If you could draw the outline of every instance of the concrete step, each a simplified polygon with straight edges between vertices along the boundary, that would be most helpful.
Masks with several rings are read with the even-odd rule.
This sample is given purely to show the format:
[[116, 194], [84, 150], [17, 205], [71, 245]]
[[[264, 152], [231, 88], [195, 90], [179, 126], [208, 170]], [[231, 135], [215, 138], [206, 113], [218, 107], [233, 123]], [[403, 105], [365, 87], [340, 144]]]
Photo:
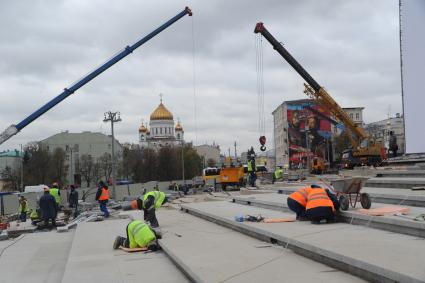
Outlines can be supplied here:
[[[414, 191], [406, 189], [387, 188], [363, 187], [361, 192], [367, 193], [372, 197], [372, 202], [390, 204], [405, 205], [419, 207], [425, 207], [425, 191]], [[276, 189], [278, 193], [285, 194], [289, 194], [301, 188], [306, 186], [299, 184], [295, 186], [288, 186], [287, 187], [285, 183], [285, 187], [281, 187]]]
[[186, 212], [251, 236], [264, 241], [275, 243], [290, 249], [297, 253], [330, 266], [350, 273], [372, 282], [425, 282], [425, 262], [418, 260], [418, 256], [425, 253], [424, 239], [365, 227], [339, 223], [333, 224], [313, 225], [308, 222], [268, 223], [253, 223], [247, 222], [239, 223], [234, 220], [235, 215], [261, 215], [268, 218], [283, 217], [289, 217], [291, 214], [255, 207], [235, 204], [225, 201], [220, 202], [209, 202], [188, 204], [182, 205], [182, 209]]
[[365, 186], [370, 187], [397, 188], [410, 189], [414, 187], [423, 186], [425, 186], [425, 178], [414, 178], [410, 177], [410, 178], [388, 177], [377, 177], [368, 179], [365, 185]]
[[[409, 235], [425, 238], [425, 221], [416, 221], [407, 217], [413, 218], [418, 215], [425, 214], [425, 208], [409, 207], [410, 211], [409, 216], [370, 216], [362, 214], [351, 208], [346, 211], [340, 211], [339, 216], [340, 221], [355, 225], [362, 225], [373, 228]], [[272, 193], [267, 194], [233, 197], [233, 202], [240, 204], [249, 205], [280, 211], [291, 212], [287, 206], [287, 195]], [[377, 204], [372, 202], [372, 208], [387, 206], [383, 204]]]
[[[129, 222], [127, 219], [122, 220], [106, 220], [99, 222], [85, 222], [81, 223], [77, 226], [63, 277], [61, 282], [135, 282], [188, 282], [188, 280], [169, 259], [163, 252], [147, 253], [128, 253], [121, 250], [113, 250], [112, 246], [115, 238], [118, 235], [126, 237], [126, 227]], [[65, 235], [70, 232], [65, 233], [55, 233], [59, 236]]]
[[0, 282], [15, 282], [38, 283], [40, 282], [53, 283], [61, 282], [64, 273], [74, 234], [74, 231], [64, 234], [59, 234], [54, 230], [49, 232], [38, 232], [27, 234], [23, 234], [16, 238], [0, 242], [0, 271], [1, 277]]
[[379, 172], [376, 175], [376, 177], [389, 177], [406, 178], [412, 177], [421, 178], [425, 178], [425, 170], [387, 170]]
[[354, 276], [298, 255], [289, 250], [279, 246], [266, 243], [205, 220], [174, 210], [167, 210], [159, 209], [158, 216], [164, 238], [158, 241], [163, 249], [183, 272], [194, 282], [308, 282], [312, 280], [316, 282], [362, 282], [364, 281]]

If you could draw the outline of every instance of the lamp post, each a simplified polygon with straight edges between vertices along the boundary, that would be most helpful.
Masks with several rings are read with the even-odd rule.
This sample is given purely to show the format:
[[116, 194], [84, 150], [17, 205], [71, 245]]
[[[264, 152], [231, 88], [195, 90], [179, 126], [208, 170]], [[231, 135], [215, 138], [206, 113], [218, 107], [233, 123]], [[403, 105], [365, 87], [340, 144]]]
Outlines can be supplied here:
[[111, 122], [111, 127], [112, 147], [111, 161], [112, 163], [112, 185], [113, 183], [112, 198], [116, 200], [116, 164], [115, 159], [114, 140], [115, 142], [114, 135], [114, 123], [122, 121], [120, 117], [120, 112], [113, 112], [109, 111], [104, 113], [104, 122]]
[[74, 148], [71, 146], [67, 146], [67, 151], [70, 152], [70, 180], [69, 178], [70, 185], [73, 184], [73, 154]]
[[181, 152], [182, 168], [182, 178], [184, 186], [186, 184], [185, 177], [184, 159], [184, 140], [181, 141], [182, 148]]

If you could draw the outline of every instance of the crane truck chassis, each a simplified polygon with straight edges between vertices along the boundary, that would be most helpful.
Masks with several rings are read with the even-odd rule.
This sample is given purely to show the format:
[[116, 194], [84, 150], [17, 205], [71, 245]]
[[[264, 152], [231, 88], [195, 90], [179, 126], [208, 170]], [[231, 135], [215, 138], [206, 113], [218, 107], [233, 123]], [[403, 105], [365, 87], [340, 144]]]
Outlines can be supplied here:
[[273, 47], [295, 70], [308, 84], [304, 84], [305, 88], [304, 93], [313, 99], [319, 104], [329, 110], [332, 115], [343, 123], [348, 131], [348, 135], [352, 147], [343, 151], [341, 158], [341, 162], [345, 168], [351, 168], [360, 165], [370, 165], [377, 166], [381, 164], [386, 157], [385, 153], [385, 149], [382, 143], [376, 141], [368, 136], [364, 130], [353, 122], [348, 115], [327, 92], [324, 88], [319, 85], [311, 76], [295, 59], [283, 46], [279, 41], [274, 38], [272, 34], [265, 28], [263, 23], [256, 23], [254, 33], [260, 33]]

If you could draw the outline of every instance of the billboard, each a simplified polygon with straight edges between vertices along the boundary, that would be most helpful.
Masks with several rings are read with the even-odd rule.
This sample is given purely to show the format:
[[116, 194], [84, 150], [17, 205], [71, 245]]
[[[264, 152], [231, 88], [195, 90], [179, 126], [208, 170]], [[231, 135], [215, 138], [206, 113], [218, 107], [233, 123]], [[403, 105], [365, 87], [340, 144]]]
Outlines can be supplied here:
[[425, 39], [423, 30], [425, 25], [425, 0], [400, 0], [400, 15], [401, 55], [403, 106], [403, 111], [405, 122], [406, 153], [414, 153], [425, 152], [424, 132], [417, 129], [422, 129], [423, 125], [424, 117], [422, 113], [425, 105], [425, 97], [423, 87], [423, 83], [425, 71]]
[[315, 156], [321, 157], [327, 160], [332, 160], [331, 140], [332, 134], [331, 120], [329, 111], [324, 109], [310, 100], [300, 100], [302, 101], [288, 102], [287, 107], [288, 133], [289, 155], [289, 161], [291, 168], [307, 168], [307, 161], [311, 158]]

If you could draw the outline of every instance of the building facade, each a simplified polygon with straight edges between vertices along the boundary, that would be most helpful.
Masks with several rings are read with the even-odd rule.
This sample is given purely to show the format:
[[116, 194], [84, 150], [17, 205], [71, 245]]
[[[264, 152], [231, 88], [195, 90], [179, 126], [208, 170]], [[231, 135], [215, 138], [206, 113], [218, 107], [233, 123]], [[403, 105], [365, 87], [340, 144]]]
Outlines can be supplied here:
[[[66, 153], [65, 159], [68, 169], [67, 176], [70, 183], [80, 183], [81, 177], [78, 171], [78, 165], [81, 156], [88, 155], [92, 157], [95, 162], [106, 153], [107, 154], [112, 154], [112, 137], [104, 134], [87, 131], [80, 133], [70, 133], [66, 131], [47, 138], [40, 142], [41, 146], [50, 152], [54, 152], [58, 148], [63, 149]], [[114, 147], [117, 164], [121, 160], [123, 148], [119, 142], [115, 138], [114, 143]]]
[[173, 114], [166, 108], [161, 99], [161, 101], [157, 108], [150, 114], [149, 128], [143, 122], [139, 129], [139, 144], [141, 148], [149, 148], [158, 149], [165, 146], [175, 146], [184, 143], [184, 131], [179, 120], [175, 125]]
[[357, 126], [364, 127], [363, 114], [364, 107], [354, 107], [350, 108], [342, 108], [349, 116], [350, 118]]
[[203, 144], [205, 145], [194, 146], [194, 148], [198, 154], [202, 159], [204, 168], [206, 168], [208, 164], [208, 160], [211, 159], [215, 161], [216, 166], [219, 166], [221, 162], [220, 157], [220, 148], [217, 144], [216, 146], [213, 142], [213, 145]]
[[398, 153], [402, 154], [405, 153], [405, 144], [404, 125], [404, 121], [403, 116], [397, 113], [395, 117], [391, 117], [380, 121], [370, 123], [365, 126], [365, 130], [370, 136], [375, 138], [379, 142], [383, 142], [386, 148], [390, 147], [389, 146], [389, 132], [393, 131], [397, 139]]

